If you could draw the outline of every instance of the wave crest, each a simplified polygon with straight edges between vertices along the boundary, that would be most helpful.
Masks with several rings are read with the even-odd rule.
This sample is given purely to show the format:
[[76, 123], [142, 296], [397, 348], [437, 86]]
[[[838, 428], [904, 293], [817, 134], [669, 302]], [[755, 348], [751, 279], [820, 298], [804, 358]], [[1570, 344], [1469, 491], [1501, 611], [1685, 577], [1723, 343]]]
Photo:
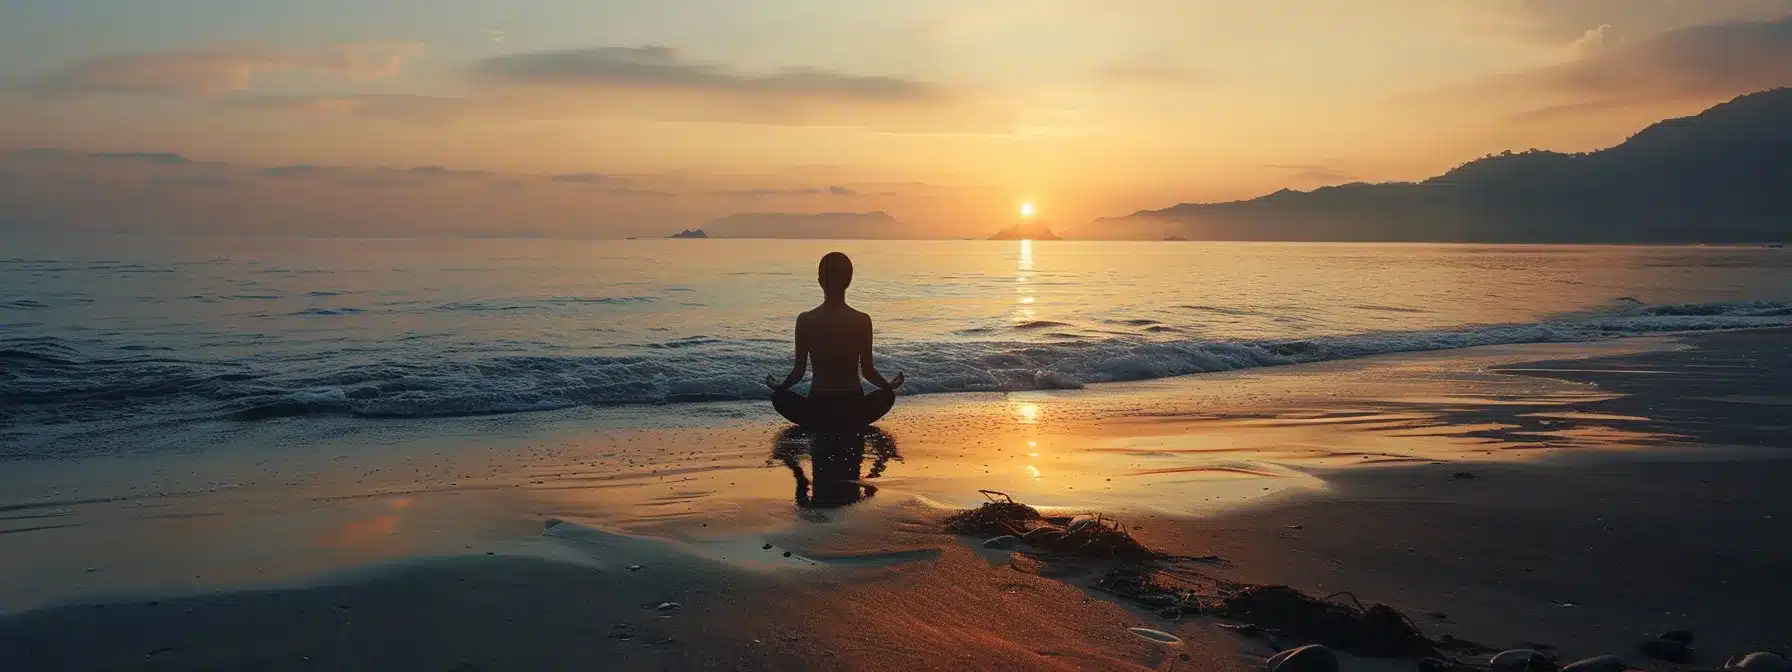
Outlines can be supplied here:
[[[303, 358], [285, 362], [184, 360], [121, 346], [99, 355], [51, 337], [0, 338], [0, 424], [52, 424], [140, 415], [162, 419], [231, 418], [248, 421], [319, 415], [403, 418], [500, 414], [595, 405], [670, 403], [764, 398], [770, 395], [758, 380], [788, 364], [788, 345], [770, 340], [735, 340], [698, 336], [643, 346], [643, 354], [566, 356], [460, 355], [445, 359], [417, 344], [387, 351], [384, 359]], [[908, 373], [908, 393], [1074, 389], [1085, 385], [1410, 352], [1505, 344], [1579, 342], [1657, 333], [1792, 325], [1792, 302], [1753, 301], [1649, 306], [1621, 300], [1612, 310], [1533, 323], [1478, 326], [1446, 330], [1366, 333], [1325, 337], [1224, 342], [1193, 340], [1153, 341], [1132, 337], [1055, 342], [947, 341], [892, 343], [878, 350], [880, 369]]]

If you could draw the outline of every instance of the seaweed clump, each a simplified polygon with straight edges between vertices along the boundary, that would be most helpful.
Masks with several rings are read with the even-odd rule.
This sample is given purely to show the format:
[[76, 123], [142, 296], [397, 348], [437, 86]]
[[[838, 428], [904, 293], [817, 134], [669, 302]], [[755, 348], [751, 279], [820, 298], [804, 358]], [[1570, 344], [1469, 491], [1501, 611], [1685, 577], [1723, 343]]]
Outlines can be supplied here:
[[989, 490], [979, 490], [989, 501], [974, 509], [955, 513], [948, 517], [945, 526], [946, 531], [956, 534], [973, 535], [997, 535], [1010, 534], [1020, 537], [1031, 523], [1044, 522], [1044, 516], [1032, 507], [1015, 501], [1005, 493]]
[[1435, 656], [1451, 642], [1436, 643], [1425, 637], [1405, 614], [1385, 604], [1364, 605], [1349, 593], [1337, 593], [1321, 599], [1287, 586], [1245, 584], [1207, 575], [1186, 564], [1224, 562], [1216, 556], [1177, 556], [1149, 549], [1133, 538], [1117, 520], [1093, 513], [1069, 517], [1049, 517], [1001, 492], [981, 490], [988, 501], [977, 508], [948, 516], [944, 529], [955, 534], [986, 536], [1013, 535], [1012, 544], [1026, 547], [1020, 552], [1044, 561], [1106, 560], [1114, 562], [1088, 586], [1155, 611], [1160, 617], [1176, 619], [1186, 614], [1207, 614], [1240, 624], [1226, 626], [1246, 635], [1267, 635], [1273, 638], [1319, 644], [1367, 657]]
[[1118, 521], [1099, 514], [1084, 514], [1071, 517], [1046, 517], [1034, 508], [1015, 501], [1007, 494], [991, 490], [979, 490], [989, 501], [973, 510], [956, 513], [947, 519], [946, 530], [958, 534], [985, 535], [1012, 535], [1030, 547], [1041, 551], [1091, 558], [1149, 559], [1161, 556], [1134, 539]]
[[[1322, 600], [1287, 586], [1270, 585], [1266, 586], [1248, 586], [1219, 601], [1212, 610], [1215, 614], [1271, 631], [1290, 638], [1317, 643], [1369, 657], [1431, 656], [1437, 654], [1437, 647], [1402, 613], [1390, 606], [1378, 603], [1365, 606], [1349, 593], [1337, 593]], [[1338, 596], [1349, 596], [1351, 603], [1333, 601]]]

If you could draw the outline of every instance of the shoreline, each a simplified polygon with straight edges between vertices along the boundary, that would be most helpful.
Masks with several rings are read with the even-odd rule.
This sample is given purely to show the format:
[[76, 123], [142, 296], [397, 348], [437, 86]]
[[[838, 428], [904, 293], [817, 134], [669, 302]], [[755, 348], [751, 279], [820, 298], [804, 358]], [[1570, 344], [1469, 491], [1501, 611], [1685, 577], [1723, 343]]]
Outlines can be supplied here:
[[[856, 472], [850, 507], [792, 506], [790, 474], [765, 453], [763, 427], [652, 429], [606, 437], [537, 437], [526, 454], [507, 444], [456, 453], [443, 464], [413, 463], [415, 488], [359, 486], [337, 474], [187, 497], [6, 506], [9, 526], [81, 525], [0, 535], [0, 544], [37, 552], [9, 575], [94, 587], [65, 597], [28, 599], [15, 583], [0, 621], [0, 650], [91, 669], [131, 669], [139, 663], [198, 670], [250, 662], [294, 669], [515, 669], [615, 659], [631, 669], [738, 666], [774, 669], [1027, 668], [1249, 669], [1264, 651], [1201, 621], [1168, 622], [1078, 589], [1079, 578], [1020, 573], [938, 529], [942, 508], [974, 505], [978, 485], [1012, 491], [1025, 502], [1113, 512], [1149, 547], [1228, 558], [1222, 576], [1327, 592], [1339, 588], [1422, 615], [1424, 631], [1512, 645], [1550, 637], [1569, 659], [1611, 652], [1651, 668], [1633, 649], [1648, 631], [1692, 626], [1704, 651], [1733, 653], [1774, 646], [1769, 599], [1731, 577], [1769, 577], [1792, 560], [1792, 506], [1771, 497], [1792, 466], [1773, 430], [1792, 331], [1779, 329], [1553, 346], [1507, 346], [1337, 362], [916, 406], [889, 424], [899, 447], [878, 473]], [[198, 582], [174, 584], [178, 545], [201, 540], [222, 546]], [[399, 449], [400, 457], [348, 459], [342, 471], [365, 477], [420, 455]], [[84, 569], [71, 559], [124, 549], [142, 566]], [[342, 634], [345, 612], [382, 614], [369, 640]], [[1130, 635], [1128, 626], [1171, 630], [1185, 642], [1168, 648]], [[307, 623], [288, 635], [230, 627], [281, 618]], [[388, 637], [454, 642], [423, 653], [395, 649]], [[99, 631], [127, 640], [92, 651], [72, 644]], [[663, 584], [628, 564], [669, 568], [684, 583]], [[641, 606], [659, 600], [686, 605], [668, 620]], [[924, 647], [966, 652], [959, 662], [919, 656]], [[139, 531], [94, 547], [98, 528]], [[453, 624], [400, 596], [464, 617]], [[1753, 400], [1726, 399], [1725, 385], [1754, 390]], [[637, 636], [611, 637], [611, 623], [629, 622]], [[512, 586], [501, 599], [468, 584]], [[156, 616], [168, 613], [199, 614], [201, 625]], [[576, 607], [562, 593], [606, 596]], [[146, 524], [143, 504], [171, 517]], [[249, 552], [269, 543], [279, 562]], [[505, 605], [478, 616], [480, 598]], [[784, 623], [781, 633], [742, 624]], [[658, 456], [626, 453], [647, 442]], [[472, 632], [513, 632], [514, 642]]]

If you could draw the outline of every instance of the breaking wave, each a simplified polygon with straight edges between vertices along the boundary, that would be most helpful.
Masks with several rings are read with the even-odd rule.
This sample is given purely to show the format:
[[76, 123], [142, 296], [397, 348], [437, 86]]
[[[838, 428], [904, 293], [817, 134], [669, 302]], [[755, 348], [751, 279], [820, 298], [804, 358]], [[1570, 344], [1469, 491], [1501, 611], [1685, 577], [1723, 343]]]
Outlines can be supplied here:
[[[696, 336], [643, 347], [641, 354], [580, 356], [459, 353], [449, 356], [415, 349], [326, 357], [207, 360], [173, 358], [169, 352], [119, 346], [99, 352], [52, 337], [0, 338], [0, 427], [32, 423], [64, 423], [153, 414], [168, 420], [229, 418], [250, 421], [318, 415], [407, 418], [500, 414], [594, 405], [652, 404], [764, 398], [769, 392], [757, 381], [788, 364], [788, 345], [774, 340], [743, 340]], [[879, 350], [879, 368], [908, 373], [907, 394], [1078, 388], [1085, 385], [1400, 353], [1503, 344], [1581, 342], [1658, 333], [1792, 325], [1792, 302], [1755, 301], [1651, 306], [1621, 299], [1609, 310], [1525, 324], [1503, 324], [1428, 331], [1376, 332], [1311, 338], [1236, 341], [1156, 340], [1131, 336], [1046, 343], [972, 340], [891, 343]], [[1030, 323], [1017, 328], [1037, 329], [1053, 323]]]

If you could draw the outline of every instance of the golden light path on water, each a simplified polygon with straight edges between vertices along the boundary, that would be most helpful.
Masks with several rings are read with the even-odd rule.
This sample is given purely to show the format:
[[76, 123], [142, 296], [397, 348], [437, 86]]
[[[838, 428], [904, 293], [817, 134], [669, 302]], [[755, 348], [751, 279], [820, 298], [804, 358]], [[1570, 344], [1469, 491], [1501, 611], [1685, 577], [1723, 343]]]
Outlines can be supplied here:
[[1019, 296], [1017, 300], [1019, 306], [1015, 312], [1014, 322], [1023, 324], [1037, 320], [1037, 311], [1032, 307], [1036, 301], [1032, 287], [1028, 282], [1035, 267], [1033, 244], [1033, 240], [1020, 240], [1019, 246], [1016, 283]]

